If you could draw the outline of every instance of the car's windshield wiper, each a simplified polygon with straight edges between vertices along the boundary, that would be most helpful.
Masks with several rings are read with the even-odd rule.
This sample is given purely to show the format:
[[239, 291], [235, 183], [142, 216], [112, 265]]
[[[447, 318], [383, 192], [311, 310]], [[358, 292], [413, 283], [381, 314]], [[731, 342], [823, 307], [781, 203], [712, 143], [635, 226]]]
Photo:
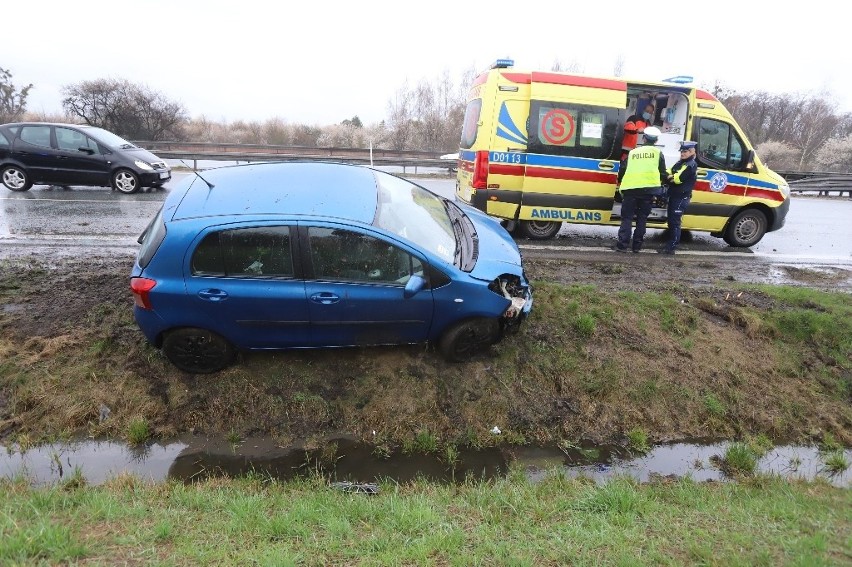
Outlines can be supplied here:
[[461, 257], [463, 246], [463, 241], [465, 236], [460, 213], [456, 207], [448, 200], [444, 198], [445, 209], [451, 222], [452, 227], [455, 239], [454, 263], [461, 267]]

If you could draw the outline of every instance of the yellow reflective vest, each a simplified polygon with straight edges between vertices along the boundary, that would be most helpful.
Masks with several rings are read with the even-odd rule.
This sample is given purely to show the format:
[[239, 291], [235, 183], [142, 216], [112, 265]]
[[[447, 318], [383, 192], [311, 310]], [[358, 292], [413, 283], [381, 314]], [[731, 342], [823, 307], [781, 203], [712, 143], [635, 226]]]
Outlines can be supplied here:
[[620, 182], [619, 190], [624, 191], [633, 189], [661, 187], [661, 181], [660, 163], [662, 152], [659, 148], [649, 145], [644, 145], [631, 150], [626, 159], [624, 175]]

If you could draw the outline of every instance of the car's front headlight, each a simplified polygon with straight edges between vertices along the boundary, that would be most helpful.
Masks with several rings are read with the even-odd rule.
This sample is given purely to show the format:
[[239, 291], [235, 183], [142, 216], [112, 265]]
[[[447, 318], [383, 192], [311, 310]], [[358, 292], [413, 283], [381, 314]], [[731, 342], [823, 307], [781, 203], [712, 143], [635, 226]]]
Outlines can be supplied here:
[[782, 184], [784, 185], [779, 185], [779, 189], [785, 199], [789, 197], [790, 193], [790, 188], [788, 184]]
[[139, 160], [135, 160], [134, 162], [136, 166], [143, 170], [148, 171], [152, 171], [153, 169], [149, 164], [143, 161]]

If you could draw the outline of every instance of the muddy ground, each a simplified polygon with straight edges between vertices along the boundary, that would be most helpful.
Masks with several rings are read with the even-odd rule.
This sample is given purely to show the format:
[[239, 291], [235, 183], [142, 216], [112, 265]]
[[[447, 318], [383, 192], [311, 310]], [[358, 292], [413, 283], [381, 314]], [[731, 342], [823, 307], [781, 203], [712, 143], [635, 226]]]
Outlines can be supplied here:
[[695, 438], [741, 438], [762, 434], [780, 441], [832, 438], [852, 446], [852, 397], [849, 342], [811, 332], [804, 340], [785, 331], [798, 320], [831, 315], [833, 302], [796, 304], [740, 283], [781, 277], [784, 283], [819, 289], [849, 289], [848, 270], [741, 266], [711, 260], [603, 254], [599, 257], [541, 258], [530, 252], [526, 258], [528, 276], [535, 283], [536, 305], [524, 328], [469, 364], [447, 364], [426, 346], [244, 354], [235, 366], [212, 376], [180, 373], [143, 339], [132, 318], [128, 278], [133, 257], [96, 256], [85, 261], [21, 258], [0, 262], [0, 439], [21, 441], [82, 434], [115, 438], [166, 437], [190, 431], [232, 438], [270, 434], [283, 444], [338, 433], [349, 433], [388, 449], [435, 442], [480, 446], [495, 442], [492, 428], [500, 428], [500, 441], [514, 442], [594, 440], [624, 442], [632, 431], [647, 433], [651, 442]]

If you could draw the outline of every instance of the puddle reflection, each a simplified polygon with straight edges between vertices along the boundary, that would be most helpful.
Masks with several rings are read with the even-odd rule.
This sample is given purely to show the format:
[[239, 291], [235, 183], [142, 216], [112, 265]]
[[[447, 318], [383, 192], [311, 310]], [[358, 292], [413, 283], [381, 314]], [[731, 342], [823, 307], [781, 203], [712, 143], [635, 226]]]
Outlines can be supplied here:
[[[248, 439], [234, 446], [223, 440], [211, 440], [200, 437], [187, 437], [167, 443], [155, 443], [133, 447], [109, 441], [83, 441], [40, 446], [21, 453], [16, 447], [4, 448], [0, 456], [0, 477], [11, 478], [23, 476], [36, 485], [52, 484], [79, 474], [90, 484], [97, 485], [122, 473], [129, 473], [143, 480], [160, 481], [168, 478], [191, 482], [215, 476], [238, 476], [255, 473], [283, 480], [319, 473], [334, 481], [366, 482], [391, 481], [403, 483], [419, 478], [442, 482], [458, 482], [468, 479], [485, 480], [503, 477], [512, 464], [523, 469], [532, 481], [538, 481], [557, 470], [571, 477], [585, 476], [601, 483], [615, 476], [629, 476], [643, 483], [657, 478], [690, 476], [695, 481], [723, 481], [728, 479], [713, 463], [728, 448], [728, 443], [675, 443], [656, 446], [645, 455], [633, 456], [623, 447], [590, 445], [569, 448], [520, 446], [482, 449], [463, 449], [451, 454], [398, 453], [388, 456], [374, 447], [348, 437], [333, 438], [310, 450], [298, 445], [282, 447], [268, 439]], [[793, 479], [823, 478], [838, 487], [852, 487], [852, 473], [828, 474], [824, 457], [815, 446], [777, 446], [758, 461], [758, 471]], [[846, 462], [852, 462], [852, 449], [843, 452]]]

